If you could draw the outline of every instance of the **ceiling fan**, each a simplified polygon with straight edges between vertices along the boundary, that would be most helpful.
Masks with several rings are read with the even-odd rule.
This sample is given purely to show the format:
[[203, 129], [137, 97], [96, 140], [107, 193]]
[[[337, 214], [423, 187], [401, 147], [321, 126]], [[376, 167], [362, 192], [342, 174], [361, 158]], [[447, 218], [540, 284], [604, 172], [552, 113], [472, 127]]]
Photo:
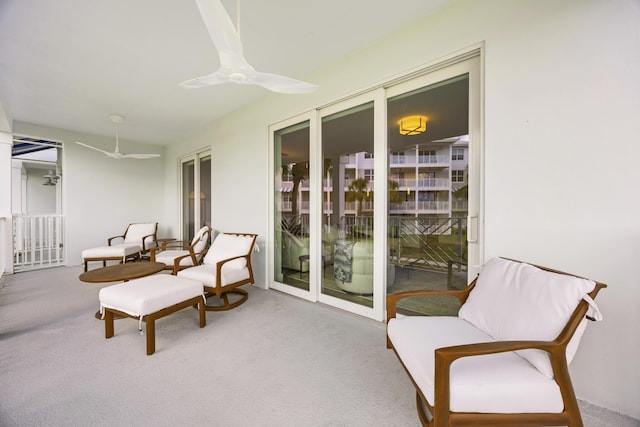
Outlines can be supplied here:
[[220, 68], [211, 74], [181, 82], [180, 86], [191, 89], [230, 82], [238, 84], [258, 85], [275, 92], [290, 94], [308, 93], [318, 89], [316, 85], [276, 74], [257, 72], [247, 61], [243, 55], [243, 49], [239, 34], [239, 0], [237, 2], [237, 9], [238, 23], [236, 29], [220, 0], [195, 0], [208, 32], [218, 52], [220, 60]]
[[109, 116], [111, 121], [115, 124], [116, 130], [116, 144], [114, 152], [110, 152], [76, 141], [76, 143], [82, 146], [98, 151], [107, 155], [108, 157], [118, 159], [126, 158], [139, 159], [147, 159], [160, 157], [160, 154], [124, 154], [119, 151], [118, 125], [124, 121], [124, 116], [113, 114]]

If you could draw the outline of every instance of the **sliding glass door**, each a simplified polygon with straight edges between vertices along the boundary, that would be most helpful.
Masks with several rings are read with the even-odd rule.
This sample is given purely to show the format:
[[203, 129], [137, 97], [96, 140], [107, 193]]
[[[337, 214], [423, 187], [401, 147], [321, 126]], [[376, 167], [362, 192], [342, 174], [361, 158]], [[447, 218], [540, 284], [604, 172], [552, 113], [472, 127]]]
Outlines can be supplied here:
[[310, 271], [316, 262], [311, 257], [311, 245], [312, 233], [310, 221], [311, 215], [310, 205], [314, 192], [310, 186], [310, 172], [312, 168], [310, 161], [311, 121], [309, 116], [301, 116], [286, 122], [272, 132], [273, 178], [272, 209], [273, 240], [272, 287], [311, 300], [315, 300]]
[[[273, 243], [270, 260], [271, 287], [314, 301], [319, 301], [379, 320], [384, 318], [386, 293], [422, 288], [447, 289], [463, 287], [474, 275], [482, 259], [481, 196], [480, 66], [477, 52], [451, 65], [436, 67], [420, 76], [393, 83], [271, 126], [272, 181], [271, 216]], [[400, 309], [427, 314], [427, 307], [417, 305]]]
[[[390, 160], [387, 173], [390, 178], [387, 217], [388, 230], [387, 241], [391, 262], [396, 271], [394, 283], [387, 282], [388, 292], [422, 289], [462, 289], [473, 276], [473, 267], [479, 263], [479, 247], [477, 238], [467, 238], [478, 233], [479, 167], [480, 135], [478, 130], [479, 112], [477, 89], [478, 59], [475, 58], [390, 88], [387, 92], [387, 149]], [[456, 300], [447, 298], [427, 299], [414, 298], [403, 301], [400, 306], [401, 311], [425, 314], [456, 313], [458, 306]]]

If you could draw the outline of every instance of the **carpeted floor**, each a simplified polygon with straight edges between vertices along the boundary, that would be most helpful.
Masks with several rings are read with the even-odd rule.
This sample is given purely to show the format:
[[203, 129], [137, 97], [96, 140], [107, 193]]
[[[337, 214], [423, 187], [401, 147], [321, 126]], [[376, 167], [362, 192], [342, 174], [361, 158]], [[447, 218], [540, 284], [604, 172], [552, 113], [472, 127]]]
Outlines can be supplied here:
[[[172, 426], [178, 425], [257, 426], [420, 426], [414, 406], [415, 391], [391, 350], [386, 350], [384, 324], [275, 292], [245, 286], [251, 295], [247, 303], [229, 312], [207, 312], [207, 327], [198, 329], [196, 310], [186, 309], [158, 321], [156, 325], [156, 353], [150, 357], [145, 355], [145, 338], [138, 333], [137, 322], [131, 319], [116, 320], [116, 336], [106, 341], [103, 322], [94, 318], [100, 285], [82, 283], [77, 279], [82, 267], [65, 267], [5, 276], [0, 295], [0, 426], [99, 426], [103, 425]], [[637, 421], [582, 403], [585, 426], [637, 426]]]

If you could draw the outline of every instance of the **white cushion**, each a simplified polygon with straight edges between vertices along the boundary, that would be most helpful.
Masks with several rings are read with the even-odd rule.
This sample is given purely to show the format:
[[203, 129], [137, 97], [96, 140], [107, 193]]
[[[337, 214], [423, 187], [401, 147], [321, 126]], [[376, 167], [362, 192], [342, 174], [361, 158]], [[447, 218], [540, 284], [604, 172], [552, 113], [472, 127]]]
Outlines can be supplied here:
[[[173, 266], [175, 259], [182, 256], [189, 255], [189, 250], [166, 250], [157, 254], [154, 261], [166, 264], [168, 266]], [[190, 256], [186, 256], [186, 257], [180, 260], [180, 266], [189, 266], [194, 265]]]
[[82, 259], [93, 258], [103, 258], [124, 257], [130, 255], [136, 254], [140, 251], [140, 247], [135, 244], [117, 244], [119, 245], [97, 247], [83, 250], [82, 253]]
[[[450, 375], [450, 409], [455, 412], [499, 413], [539, 413], [543, 412], [558, 413], [562, 411], [564, 406], [559, 389], [555, 381], [543, 375], [524, 359], [512, 352], [462, 358], [452, 363]], [[496, 341], [466, 321], [456, 317], [436, 316], [409, 316], [391, 319], [388, 324], [388, 335], [398, 355], [429, 403], [434, 405], [434, 391], [435, 349], [449, 346]]]
[[[204, 264], [201, 265], [185, 269], [178, 273], [178, 277], [182, 277], [200, 281], [210, 287], [216, 287], [216, 265]], [[223, 286], [243, 280], [250, 278], [249, 269], [245, 266], [238, 268], [232, 265], [233, 261], [223, 265], [221, 272], [221, 286]]]
[[209, 227], [205, 226], [198, 231], [192, 240], [191, 245], [195, 253], [201, 253], [205, 248], [207, 241], [207, 237], [209, 233]]
[[[130, 224], [126, 232], [124, 240], [125, 243], [136, 243], [142, 247], [142, 239], [146, 236], [152, 235], [156, 233], [157, 227], [157, 223], [139, 223], [135, 224]], [[145, 247], [147, 248], [155, 246], [155, 242], [152, 236], [145, 238]]]
[[[550, 341], [555, 339], [565, 326], [583, 296], [594, 289], [595, 285], [593, 281], [545, 271], [526, 263], [515, 262], [495, 257], [485, 265], [480, 273], [476, 285], [459, 311], [459, 317], [468, 321], [497, 340], [535, 340]], [[541, 350], [525, 350], [517, 352], [548, 377], [552, 379], [553, 373], [548, 353]], [[574, 340], [567, 349], [567, 362], [571, 361], [575, 353], [581, 335], [584, 330], [584, 325], [574, 334]]]
[[204, 288], [201, 282], [169, 275], [154, 275], [102, 288], [99, 293], [99, 297], [101, 309], [106, 308], [115, 309], [136, 317], [147, 315], [203, 294]]
[[[214, 265], [223, 260], [237, 256], [246, 255], [249, 253], [253, 240], [253, 236], [246, 236], [225, 234], [221, 233], [215, 239], [205, 257], [203, 261], [204, 264]], [[246, 266], [246, 259], [243, 258], [231, 261], [226, 264], [224, 264], [230, 268], [241, 268]]]

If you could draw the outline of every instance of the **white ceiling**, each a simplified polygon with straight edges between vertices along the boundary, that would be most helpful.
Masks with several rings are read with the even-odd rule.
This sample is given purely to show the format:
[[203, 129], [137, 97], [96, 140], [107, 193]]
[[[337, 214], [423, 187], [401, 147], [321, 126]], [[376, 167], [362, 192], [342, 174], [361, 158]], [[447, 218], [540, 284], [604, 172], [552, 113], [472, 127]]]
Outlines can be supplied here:
[[[108, 117], [112, 112], [127, 117], [120, 129], [121, 138], [156, 144], [167, 144], [188, 136], [209, 123], [270, 94], [266, 89], [254, 86], [224, 85], [192, 90], [177, 87], [184, 80], [213, 72], [218, 68], [218, 57], [193, 0], [120, 0], [98, 1], [76, 0], [0, 0], [0, 103], [9, 119], [98, 135], [113, 136], [114, 128]], [[241, 34], [246, 58], [259, 71], [276, 73], [303, 80], [313, 73], [377, 41], [423, 17], [450, 0], [241, 0]], [[232, 20], [236, 20], [236, 0], [221, 0]]]

